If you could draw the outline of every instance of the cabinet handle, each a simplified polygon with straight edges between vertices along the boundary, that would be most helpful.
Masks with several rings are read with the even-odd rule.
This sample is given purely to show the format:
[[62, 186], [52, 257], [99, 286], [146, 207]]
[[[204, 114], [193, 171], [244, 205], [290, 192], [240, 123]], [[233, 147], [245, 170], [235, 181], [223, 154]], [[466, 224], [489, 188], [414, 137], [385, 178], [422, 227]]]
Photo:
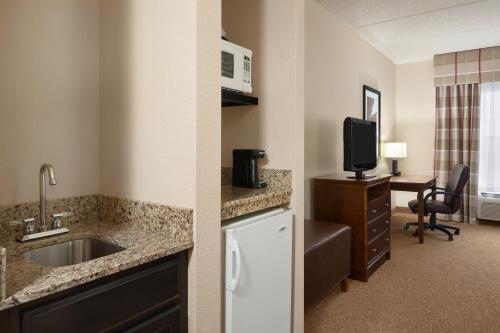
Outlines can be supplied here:
[[371, 213], [372, 212], [374, 214], [377, 212], [376, 209], [372, 209]]
[[391, 240], [389, 238], [385, 238], [386, 242], [389, 242]]
[[374, 234], [377, 230], [376, 228], [372, 228], [371, 230]]
[[389, 203], [385, 203], [385, 207], [389, 207], [390, 204]]
[[377, 253], [377, 249], [376, 248], [372, 248], [371, 251], [375, 253], [376, 251]]
[[387, 225], [389, 225], [389, 220], [386, 220], [385, 223]]

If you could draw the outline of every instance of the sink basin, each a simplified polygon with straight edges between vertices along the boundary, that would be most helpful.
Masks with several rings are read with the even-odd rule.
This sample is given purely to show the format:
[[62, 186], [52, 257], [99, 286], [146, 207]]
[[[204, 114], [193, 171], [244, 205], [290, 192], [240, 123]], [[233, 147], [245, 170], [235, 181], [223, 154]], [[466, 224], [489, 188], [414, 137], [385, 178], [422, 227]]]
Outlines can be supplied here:
[[104, 241], [96, 239], [80, 239], [31, 250], [23, 253], [24, 257], [33, 261], [34, 261], [43, 266], [54, 267], [66, 266], [81, 263], [115, 253], [125, 250], [123, 247]]

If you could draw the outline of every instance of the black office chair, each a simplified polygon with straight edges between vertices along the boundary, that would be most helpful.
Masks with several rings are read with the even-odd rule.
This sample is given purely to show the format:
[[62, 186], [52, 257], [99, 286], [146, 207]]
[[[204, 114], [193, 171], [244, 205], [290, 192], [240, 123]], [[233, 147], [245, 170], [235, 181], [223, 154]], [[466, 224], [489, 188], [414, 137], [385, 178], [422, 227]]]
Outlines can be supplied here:
[[[436, 229], [441, 231], [448, 235], [448, 240], [453, 241], [453, 235], [448, 229], [454, 230], [455, 235], [460, 235], [460, 228], [437, 223], [436, 214], [452, 214], [459, 210], [464, 187], [469, 179], [470, 171], [470, 167], [460, 164], [456, 164], [453, 168], [446, 188], [437, 187], [436, 190], [426, 195], [424, 199], [424, 215], [427, 216], [430, 214], [430, 221], [424, 225], [424, 230], [430, 229], [433, 231]], [[414, 199], [407, 204], [414, 214], [418, 214], [418, 200]], [[432, 194], [439, 195], [444, 195], [444, 201], [432, 200]], [[419, 224], [415, 222], [409, 222], [404, 225], [404, 230], [408, 230], [410, 226]]]

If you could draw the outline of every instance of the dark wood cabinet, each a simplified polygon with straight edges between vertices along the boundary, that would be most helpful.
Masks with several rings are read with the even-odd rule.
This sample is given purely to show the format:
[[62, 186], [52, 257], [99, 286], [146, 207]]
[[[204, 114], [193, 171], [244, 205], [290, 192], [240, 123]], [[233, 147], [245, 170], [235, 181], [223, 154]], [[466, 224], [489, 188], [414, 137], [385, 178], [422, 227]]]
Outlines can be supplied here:
[[1, 311], [0, 314], [0, 332], [9, 332], [10, 330], [10, 311], [6, 310], [8, 311]]
[[351, 271], [350, 278], [365, 281], [390, 257], [391, 246], [390, 241], [390, 221], [391, 209], [390, 176], [378, 176], [374, 178], [358, 180], [354, 179], [348, 179], [344, 174], [335, 174], [313, 179], [313, 208], [315, 220], [330, 221], [350, 225], [352, 230], [351, 251]]
[[148, 319], [129, 329], [125, 330], [125, 333], [149, 333], [153, 332], [158, 333], [170, 333], [181, 332], [181, 326], [180, 319], [181, 313], [180, 307], [179, 305], [164, 311]]
[[186, 251], [91, 282], [5, 311], [0, 312], [0, 327], [10, 327], [6, 332], [19, 333], [28, 333], [65, 332], [78, 333], [101, 332], [166, 332], [170, 333], [187, 332], [187, 258]]

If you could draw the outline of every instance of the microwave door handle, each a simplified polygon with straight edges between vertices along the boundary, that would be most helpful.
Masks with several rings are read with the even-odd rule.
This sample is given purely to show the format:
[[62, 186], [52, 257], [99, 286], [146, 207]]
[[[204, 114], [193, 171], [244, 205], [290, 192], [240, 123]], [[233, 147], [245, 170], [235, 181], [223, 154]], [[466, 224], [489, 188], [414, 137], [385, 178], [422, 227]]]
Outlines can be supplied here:
[[236, 277], [232, 278], [230, 289], [233, 292], [235, 292], [239, 284], [241, 273], [241, 256], [239, 246], [236, 240], [233, 240], [232, 245], [232, 252], [235, 256], [236, 262], [236, 269], [235, 276]]

